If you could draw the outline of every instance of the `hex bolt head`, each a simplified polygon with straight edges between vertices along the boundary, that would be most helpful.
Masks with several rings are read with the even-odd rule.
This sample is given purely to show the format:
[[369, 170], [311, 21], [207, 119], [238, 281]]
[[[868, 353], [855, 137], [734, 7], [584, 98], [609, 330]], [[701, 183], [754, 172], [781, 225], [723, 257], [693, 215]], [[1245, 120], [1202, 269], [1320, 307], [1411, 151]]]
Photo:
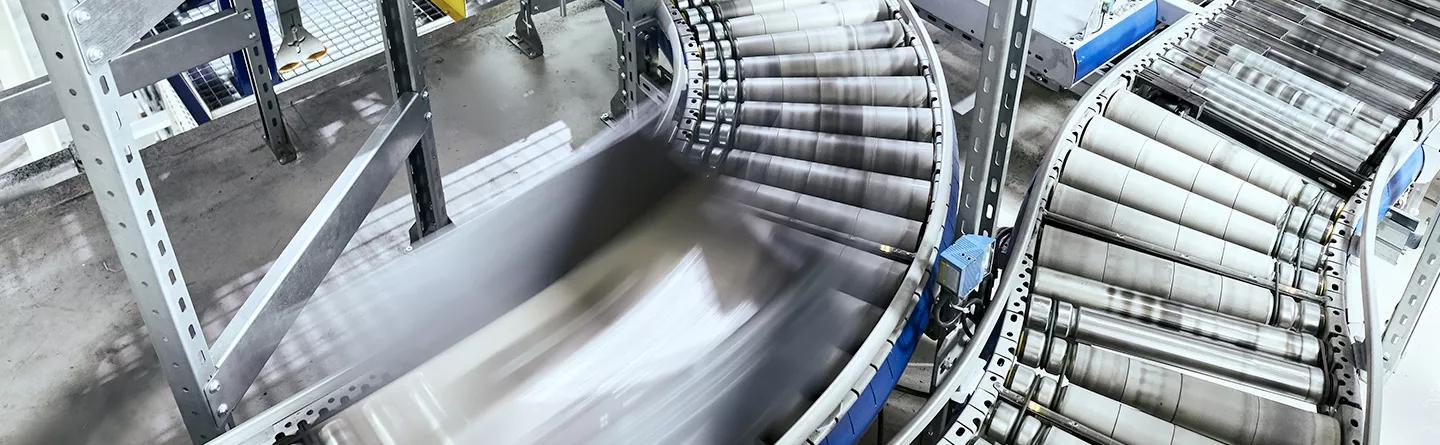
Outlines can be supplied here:
[[205, 390], [210, 393], [217, 393], [220, 388], [220, 382], [217, 380], [210, 380], [206, 383]]
[[424, 116], [425, 119], [428, 120], [432, 119], [433, 115], [431, 112], [426, 112]]
[[75, 9], [71, 14], [72, 17], [77, 24], [82, 23], [89, 21], [92, 17], [87, 9]]
[[421, 97], [424, 98], [428, 98], [430, 94], [428, 90], [425, 90], [421, 92]]
[[218, 406], [217, 405], [216, 411], [217, 413], [223, 415], [228, 413], [230, 408], [227, 404], [223, 403]]
[[100, 50], [95, 48], [85, 50], [86, 59], [93, 63], [97, 63], [101, 61], [104, 56]]

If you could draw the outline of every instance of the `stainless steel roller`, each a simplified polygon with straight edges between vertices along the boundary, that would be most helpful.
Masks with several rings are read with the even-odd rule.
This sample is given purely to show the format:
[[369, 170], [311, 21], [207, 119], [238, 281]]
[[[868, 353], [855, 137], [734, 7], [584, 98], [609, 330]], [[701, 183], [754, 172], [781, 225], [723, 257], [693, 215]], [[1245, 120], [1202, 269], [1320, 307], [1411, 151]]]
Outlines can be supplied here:
[[730, 152], [723, 162], [721, 172], [730, 176], [761, 183], [914, 220], [923, 220], [929, 205], [931, 183], [926, 181], [751, 152], [737, 150]]
[[1149, 137], [1287, 199], [1296, 206], [1312, 206], [1319, 199], [1321, 209], [1334, 210], [1340, 205], [1340, 199], [1275, 162], [1237, 145], [1205, 128], [1185, 119], [1127, 91], [1119, 91], [1111, 99], [1104, 110], [1104, 116]]
[[[1340, 110], [1349, 113], [1381, 128], [1395, 128], [1400, 122], [1398, 118], [1346, 93], [1335, 89], [1315, 79], [1239, 45], [1224, 45], [1226, 50], [1212, 45], [1216, 41], [1215, 35], [1201, 28], [1191, 38], [1182, 41], [1179, 48], [1202, 56], [1219, 68], [1253, 85], [1279, 85], [1266, 92], [1293, 101], [1305, 100], [1300, 94], [1309, 94], [1331, 103]], [[1294, 88], [1295, 92], [1279, 90], [1286, 87]]]
[[748, 100], [770, 102], [907, 107], [929, 107], [931, 98], [930, 87], [923, 76], [895, 76], [891, 77], [856, 77], [808, 78], [796, 77], [774, 78], [749, 78], [742, 80], [710, 80], [706, 87], [708, 97], [713, 100], [724, 101]]
[[[1376, 106], [1385, 109], [1387, 113], [1402, 113], [1415, 107], [1419, 101], [1419, 90], [1423, 85], [1406, 84], [1399, 80], [1383, 78], [1363, 71], [1363, 67], [1318, 57], [1294, 45], [1280, 41], [1271, 41], [1255, 35], [1240, 34], [1231, 29], [1216, 27], [1211, 24], [1196, 31], [1195, 40], [1204, 42], [1228, 54], [1236, 47], [1262, 55], [1266, 59], [1343, 90], [1352, 95], [1373, 101]], [[1424, 80], [1414, 76], [1406, 76], [1418, 82]], [[1255, 49], [1246, 48], [1248, 44]]]
[[1032, 294], [1027, 323], [1031, 328], [1043, 330], [1057, 337], [1114, 349], [1147, 359], [1246, 384], [1313, 402], [1320, 400], [1326, 389], [1325, 373], [1319, 368], [1296, 362], [1284, 360], [1221, 343], [1126, 320], [1106, 313], [1054, 301], [1044, 296]]
[[760, 77], [843, 77], [866, 76], [916, 76], [922, 74], [918, 55], [912, 47], [895, 48], [750, 57], [736, 60], [711, 60], [706, 62], [707, 77], [713, 79], [730, 79]]
[[700, 0], [680, 0], [677, 5], [686, 11], [686, 15], [693, 17], [714, 17], [710, 20], [720, 20], [738, 17], [786, 10], [823, 3], [823, 0], [720, 0], [716, 1]]
[[1169, 445], [1223, 445], [1223, 443], [1155, 417], [1130, 406], [1075, 385], [1060, 385], [1056, 379], [1041, 375], [1033, 368], [1019, 366], [1014, 368], [1005, 383], [1008, 389], [1017, 393], [1029, 395], [1034, 402], [1045, 406], [1104, 435], [1129, 444], [1151, 443]]
[[[1234, 252], [1222, 243], [1203, 244], [1203, 238], [1185, 237], [1178, 229], [1162, 225], [1143, 227], [1148, 222], [1126, 220], [1140, 216], [1137, 211], [1249, 249], [1257, 253], [1274, 257], [1284, 262], [1296, 262], [1304, 269], [1315, 270], [1320, 265], [1321, 248], [1316, 242], [1300, 239], [1282, 230], [1284, 221], [1267, 222], [1135, 170], [1085, 150], [1078, 148], [1070, 152], [1060, 175], [1061, 183], [1123, 207], [1110, 206], [1096, 207], [1105, 204], [1082, 194], [1056, 192], [1085, 203], [1065, 206], [1078, 214], [1099, 218], [1105, 224], [1123, 224], [1132, 231], [1152, 230], [1159, 236], [1165, 237], [1167, 245], [1183, 241], [1190, 250], [1216, 252], [1215, 258], [1222, 257], [1221, 253]], [[1067, 204], [1063, 199], [1053, 199], [1051, 205]]]
[[[738, 16], [724, 21], [725, 27], [718, 28], [713, 26], [697, 28], [697, 36], [703, 41], [781, 33], [800, 30], [862, 24], [889, 19], [894, 13], [884, 0], [846, 0], [834, 3], [810, 5], [746, 16]], [[709, 21], [722, 20], [718, 17], [703, 17]]]
[[1033, 293], [1086, 308], [1108, 312], [1128, 318], [1266, 353], [1281, 358], [1318, 366], [1321, 356], [1321, 345], [1316, 337], [1222, 314], [1212, 311], [1177, 303], [1041, 266], [1034, 275]]
[[869, 137], [745, 125], [739, 125], [734, 128], [734, 149], [748, 151], [865, 171], [918, 179], [928, 179], [933, 176], [934, 155], [930, 145], [924, 143]]
[[837, 231], [854, 235], [879, 243], [913, 251], [918, 246], [922, 223], [892, 215], [823, 199], [779, 188], [732, 178], [719, 178], [717, 182], [724, 191], [740, 202], [765, 210], [792, 217]]
[[1045, 227], [1038, 242], [1036, 260], [1039, 265], [1172, 301], [1279, 327], [1313, 333], [1320, 331], [1324, 310], [1318, 303], [1277, 294], [1272, 290], [1140, 252], [1053, 227]]
[[704, 42], [702, 46], [705, 52], [715, 52], [726, 58], [764, 56], [898, 47], [905, 43], [906, 35], [903, 25], [898, 21], [891, 20], [851, 26], [805, 30], [736, 38], [733, 42], [728, 40]]
[[[1087, 123], [1080, 139], [1083, 148], [1173, 185], [1233, 208], [1256, 218], [1283, 226], [1287, 233], [1300, 234], [1303, 238], [1324, 243], [1330, 230], [1330, 215], [1292, 204], [1285, 199], [1251, 182], [1242, 179], [1099, 115]], [[1271, 179], [1255, 178], [1262, 183]]]
[[1242, 445], [1335, 445], [1340, 443], [1340, 428], [1335, 418], [1299, 409], [1227, 386], [1169, 369], [1101, 347], [1072, 342], [1059, 338], [1049, 338], [1040, 330], [1028, 330], [1023, 339], [1018, 359], [1026, 365], [1040, 367], [1053, 374], [1064, 376], [1069, 383], [1118, 401], [1160, 419], [1205, 435], [1227, 444]]
[[[852, 135], [925, 142], [933, 141], [935, 136], [935, 115], [931, 108], [891, 107], [860, 105], [838, 105], [747, 101], [739, 105], [734, 112], [736, 121], [743, 124], [813, 131], [843, 135]], [[929, 147], [921, 147], [926, 151], [931, 151]], [[915, 143], [908, 148], [915, 148]]]

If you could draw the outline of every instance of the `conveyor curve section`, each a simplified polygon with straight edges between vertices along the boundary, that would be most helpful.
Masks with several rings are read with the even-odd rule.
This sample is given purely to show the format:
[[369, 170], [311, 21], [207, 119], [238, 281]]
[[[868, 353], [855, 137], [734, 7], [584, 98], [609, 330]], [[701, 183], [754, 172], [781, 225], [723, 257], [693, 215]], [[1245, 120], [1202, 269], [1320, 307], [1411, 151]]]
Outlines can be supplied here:
[[937, 55], [915, 10], [904, 0], [681, 0], [664, 4], [667, 31], [685, 56], [675, 58], [674, 143], [676, 155], [707, 174], [734, 202], [822, 244], [831, 244], [904, 266], [904, 279], [887, 287], [884, 298], [867, 302], [884, 315], [863, 327], [866, 335], [827, 385], [801, 394], [801, 403], [760, 440], [779, 443], [849, 444], [862, 434], [898, 378], [925, 321], [931, 270], [953, 224], [954, 127]]

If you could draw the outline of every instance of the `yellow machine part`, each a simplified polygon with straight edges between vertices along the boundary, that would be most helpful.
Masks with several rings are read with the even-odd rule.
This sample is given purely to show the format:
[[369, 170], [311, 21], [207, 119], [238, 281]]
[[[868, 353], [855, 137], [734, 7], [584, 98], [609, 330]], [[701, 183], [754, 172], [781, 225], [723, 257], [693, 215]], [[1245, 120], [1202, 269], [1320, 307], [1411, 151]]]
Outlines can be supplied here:
[[465, 0], [431, 0], [435, 5], [449, 16], [453, 20], [458, 22], [466, 17], [466, 9]]

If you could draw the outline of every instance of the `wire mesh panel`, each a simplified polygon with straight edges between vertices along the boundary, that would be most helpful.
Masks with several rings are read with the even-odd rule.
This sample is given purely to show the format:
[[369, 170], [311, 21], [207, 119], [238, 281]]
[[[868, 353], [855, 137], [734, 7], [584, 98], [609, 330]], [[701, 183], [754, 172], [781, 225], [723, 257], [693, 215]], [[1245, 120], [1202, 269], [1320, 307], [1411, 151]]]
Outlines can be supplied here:
[[[330, 51], [318, 61], [308, 61], [294, 70], [281, 74], [282, 80], [289, 80], [382, 43], [374, 1], [334, 0], [300, 0], [300, 6], [307, 30], [323, 41]], [[193, 68], [183, 73], [184, 80], [193, 88], [197, 98], [210, 110], [216, 110], [244, 98], [237, 89], [233, 64], [228, 56]], [[173, 13], [155, 28], [158, 33], [169, 30], [219, 12], [217, 1]], [[445, 17], [444, 13], [427, 0], [412, 0], [416, 11], [417, 25], [424, 25]], [[282, 42], [279, 21], [274, 0], [265, 0], [264, 7], [272, 42]]]
[[[318, 61], [306, 61], [298, 68], [281, 74], [282, 80], [289, 80], [382, 43], [375, 1], [334, 0], [299, 0], [300, 7], [306, 29], [323, 41], [329, 52]], [[417, 25], [424, 25], [444, 17], [444, 13], [427, 0], [412, 0], [416, 11]], [[272, 42], [279, 42], [283, 40], [274, 0], [265, 0], [264, 5]]]

